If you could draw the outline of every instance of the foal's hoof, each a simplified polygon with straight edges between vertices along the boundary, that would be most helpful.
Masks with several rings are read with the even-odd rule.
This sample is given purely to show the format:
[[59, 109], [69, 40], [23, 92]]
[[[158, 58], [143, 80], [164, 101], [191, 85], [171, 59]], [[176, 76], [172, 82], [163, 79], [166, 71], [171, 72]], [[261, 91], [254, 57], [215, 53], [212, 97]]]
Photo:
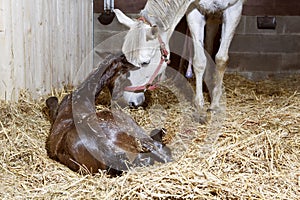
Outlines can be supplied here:
[[166, 134], [166, 129], [164, 128], [160, 129], [155, 129], [151, 131], [150, 136], [152, 139], [165, 145], [163, 142], [163, 138]]

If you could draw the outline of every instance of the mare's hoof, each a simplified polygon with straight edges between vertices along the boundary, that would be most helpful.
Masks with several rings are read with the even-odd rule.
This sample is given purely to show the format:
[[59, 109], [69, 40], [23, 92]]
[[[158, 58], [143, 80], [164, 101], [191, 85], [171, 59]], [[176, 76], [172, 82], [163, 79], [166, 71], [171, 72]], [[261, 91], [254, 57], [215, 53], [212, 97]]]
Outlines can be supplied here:
[[208, 112], [217, 114], [222, 112], [223, 111], [220, 107], [214, 106], [209, 108], [208, 107], [207, 112]]
[[200, 112], [197, 112], [193, 113], [193, 120], [194, 122], [202, 124], [206, 124], [207, 122], [207, 118], [206, 114], [201, 112], [199, 113]]

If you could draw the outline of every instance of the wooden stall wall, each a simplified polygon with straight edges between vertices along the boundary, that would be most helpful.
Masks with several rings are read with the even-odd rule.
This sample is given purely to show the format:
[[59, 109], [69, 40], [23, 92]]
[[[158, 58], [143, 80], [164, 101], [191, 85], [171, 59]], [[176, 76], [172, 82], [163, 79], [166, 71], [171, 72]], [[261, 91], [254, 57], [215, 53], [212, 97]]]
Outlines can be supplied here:
[[83, 69], [81, 64], [92, 49], [93, 45], [93, 0], [41, 0], [0, 0], [0, 99], [5, 100], [17, 100], [20, 89], [28, 89], [35, 97], [50, 92], [52, 87], [59, 88], [67, 84], [73, 85], [78, 83], [91, 71], [92, 65], [87, 66]]

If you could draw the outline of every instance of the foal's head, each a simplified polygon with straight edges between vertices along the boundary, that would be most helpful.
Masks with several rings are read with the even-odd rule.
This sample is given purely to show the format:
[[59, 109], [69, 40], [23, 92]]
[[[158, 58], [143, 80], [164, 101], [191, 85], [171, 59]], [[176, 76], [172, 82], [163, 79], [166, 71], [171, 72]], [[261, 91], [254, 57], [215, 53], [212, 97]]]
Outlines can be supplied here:
[[[132, 86], [140, 86], [146, 84], [152, 75], [156, 68], [158, 64], [161, 57], [159, 36], [159, 30], [156, 25], [152, 25], [143, 20], [136, 19], [132, 19], [128, 17], [118, 9], [115, 9], [114, 11], [117, 17], [118, 21], [128, 27], [129, 29], [122, 47], [122, 50], [125, 55], [127, 60], [139, 68], [139, 70], [131, 71], [128, 79], [130, 80]], [[132, 105], [137, 106], [141, 105], [145, 99], [143, 91], [125, 91], [123, 95], [128, 104]]]

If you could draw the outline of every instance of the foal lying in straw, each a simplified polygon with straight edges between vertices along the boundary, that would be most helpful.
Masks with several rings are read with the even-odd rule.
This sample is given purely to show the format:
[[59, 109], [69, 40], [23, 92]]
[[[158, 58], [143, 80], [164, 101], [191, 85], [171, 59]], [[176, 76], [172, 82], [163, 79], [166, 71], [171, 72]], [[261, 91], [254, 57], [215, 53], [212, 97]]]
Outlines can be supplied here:
[[111, 111], [107, 110], [96, 112], [94, 102], [97, 97], [105, 85], [110, 84], [119, 75], [133, 69], [133, 65], [127, 62], [123, 55], [111, 55], [106, 58], [95, 71], [91, 73], [87, 79], [79, 86], [77, 90], [65, 96], [59, 105], [57, 97], [51, 97], [46, 100], [46, 104], [49, 109], [49, 114], [51, 122], [51, 127], [49, 136], [46, 145], [49, 157], [67, 166], [74, 171], [78, 171], [81, 165], [91, 173], [96, 173], [99, 169], [103, 170], [107, 170], [110, 175], [118, 175], [131, 167], [153, 165], [155, 161], [164, 163], [172, 161], [171, 150], [161, 141], [165, 130], [155, 130], [151, 132], [150, 136], [141, 128], [137, 125], [135, 121], [120, 111]]

